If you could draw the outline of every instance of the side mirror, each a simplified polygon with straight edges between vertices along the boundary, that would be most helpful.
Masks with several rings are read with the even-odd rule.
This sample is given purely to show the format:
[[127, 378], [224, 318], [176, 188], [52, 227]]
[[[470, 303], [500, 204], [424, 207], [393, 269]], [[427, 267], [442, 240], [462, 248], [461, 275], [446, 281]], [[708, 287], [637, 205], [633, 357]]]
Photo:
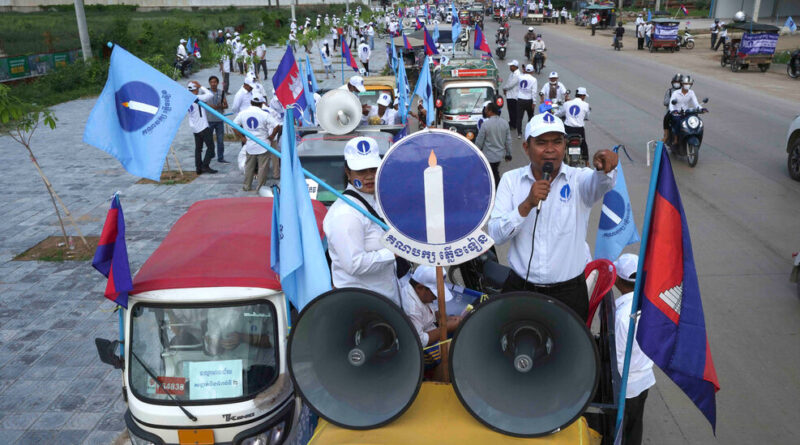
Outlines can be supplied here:
[[124, 366], [124, 361], [116, 352], [117, 346], [122, 345], [122, 342], [118, 340], [112, 341], [96, 337], [95, 342], [99, 357], [102, 362], [110, 365], [116, 369], [122, 369]]
[[677, 100], [674, 99], [670, 102], [674, 105], [678, 104], [677, 103]]
[[705, 98], [701, 101], [705, 104], [706, 102], [707, 104], [709, 100], [708, 98]]
[[571, 90], [568, 89], [566, 92], [566, 95], [570, 95], [571, 94]]

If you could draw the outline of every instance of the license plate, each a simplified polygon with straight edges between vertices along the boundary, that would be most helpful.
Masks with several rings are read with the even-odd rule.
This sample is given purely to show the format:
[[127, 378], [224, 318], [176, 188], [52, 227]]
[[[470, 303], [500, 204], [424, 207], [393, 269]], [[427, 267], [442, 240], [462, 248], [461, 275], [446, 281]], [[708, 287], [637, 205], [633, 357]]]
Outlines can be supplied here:
[[179, 443], [182, 445], [186, 444], [199, 445], [214, 445], [214, 437], [213, 430], [209, 429], [191, 429], [187, 430], [178, 430]]
[[568, 152], [569, 155], [580, 155], [581, 152], [580, 147], [569, 147]]

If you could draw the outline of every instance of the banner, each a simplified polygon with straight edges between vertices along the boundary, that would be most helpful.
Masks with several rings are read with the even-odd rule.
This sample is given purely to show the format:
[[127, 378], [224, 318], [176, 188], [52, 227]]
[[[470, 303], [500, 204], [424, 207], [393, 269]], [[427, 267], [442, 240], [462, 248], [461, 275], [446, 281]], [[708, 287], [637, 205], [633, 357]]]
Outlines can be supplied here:
[[678, 24], [672, 25], [668, 25], [656, 24], [654, 34], [654, 40], [675, 40], [678, 35]]
[[773, 55], [777, 45], [778, 37], [778, 33], [744, 33], [738, 51], [740, 55]]

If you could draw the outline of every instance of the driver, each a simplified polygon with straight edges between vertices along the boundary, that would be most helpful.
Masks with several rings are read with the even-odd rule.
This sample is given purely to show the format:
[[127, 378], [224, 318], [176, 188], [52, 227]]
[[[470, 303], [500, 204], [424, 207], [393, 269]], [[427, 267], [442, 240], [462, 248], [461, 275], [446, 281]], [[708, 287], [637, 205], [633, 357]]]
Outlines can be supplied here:
[[532, 60], [537, 52], [541, 53], [542, 57], [542, 69], [545, 65], [546, 61], [546, 46], [541, 37], [541, 35], [537, 35], [536, 39], [532, 44], [532, 51], [531, 58]]
[[531, 56], [530, 42], [534, 41], [537, 37], [533, 27], [529, 27], [524, 37], [525, 45], [525, 50], [526, 58], [530, 58]]
[[554, 71], [549, 74], [549, 82], [542, 87], [539, 93], [540, 97], [540, 102], [547, 100], [563, 103], [569, 100], [569, 94], [563, 84], [558, 81], [558, 73]]
[[670, 127], [671, 123], [670, 102], [673, 93], [681, 89], [681, 74], [677, 72], [673, 77], [670, 85], [665, 92], [663, 103], [666, 109], [666, 112], [663, 119], [663, 137], [662, 141], [666, 144], [668, 141]]
[[680, 124], [680, 115], [685, 111], [691, 109], [702, 108], [699, 103], [694, 92], [691, 89], [693, 85], [693, 79], [687, 75], [681, 78], [681, 89], [673, 92], [670, 99], [669, 110], [672, 115], [672, 143], [677, 142], [677, 128]]

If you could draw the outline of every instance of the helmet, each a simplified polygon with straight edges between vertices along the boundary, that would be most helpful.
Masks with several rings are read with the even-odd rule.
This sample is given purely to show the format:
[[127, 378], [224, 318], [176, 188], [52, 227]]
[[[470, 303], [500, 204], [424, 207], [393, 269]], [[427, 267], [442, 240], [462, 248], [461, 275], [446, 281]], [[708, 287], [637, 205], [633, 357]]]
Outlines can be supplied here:
[[683, 76], [679, 73], [678, 73], [674, 75], [671, 82], [673, 83], [680, 82]]
[[534, 30], [534, 28], [533, 27], [529, 27], [528, 30], [528, 32], [533, 32]]
[[686, 75], [681, 77], [681, 83], [684, 84], [688, 84], [692, 85], [694, 83], [692, 77], [688, 75]]
[[744, 12], [743, 11], [739, 11], [734, 15], [733, 20], [736, 22], [743, 22], [746, 20], [746, 16]]

